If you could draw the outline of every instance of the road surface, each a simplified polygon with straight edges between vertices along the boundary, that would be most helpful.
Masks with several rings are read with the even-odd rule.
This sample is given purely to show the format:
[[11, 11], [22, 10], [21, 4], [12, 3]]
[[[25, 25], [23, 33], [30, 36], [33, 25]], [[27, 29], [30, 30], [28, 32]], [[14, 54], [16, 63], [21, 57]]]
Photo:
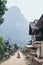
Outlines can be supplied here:
[[19, 51], [20, 53], [21, 58], [19, 58], [21, 59], [17, 58], [17, 55], [18, 51], [14, 56], [10, 56], [12, 57], [6, 61], [2, 62], [0, 65], [27, 65], [27, 63], [24, 55]]

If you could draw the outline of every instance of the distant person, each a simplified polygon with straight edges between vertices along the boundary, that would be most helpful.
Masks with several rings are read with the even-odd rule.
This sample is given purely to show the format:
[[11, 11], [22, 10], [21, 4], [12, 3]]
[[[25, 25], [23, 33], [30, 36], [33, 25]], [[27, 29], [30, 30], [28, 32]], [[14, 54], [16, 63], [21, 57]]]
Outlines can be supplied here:
[[18, 58], [20, 58], [20, 52], [18, 50], [17, 57]]

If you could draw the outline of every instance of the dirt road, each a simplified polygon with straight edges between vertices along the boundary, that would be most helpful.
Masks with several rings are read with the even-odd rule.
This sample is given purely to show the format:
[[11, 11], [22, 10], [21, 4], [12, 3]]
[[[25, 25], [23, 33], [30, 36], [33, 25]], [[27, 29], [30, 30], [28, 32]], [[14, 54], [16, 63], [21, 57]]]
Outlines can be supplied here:
[[27, 65], [25, 58], [25, 57], [19, 50], [21, 58], [19, 58], [21, 59], [17, 58], [17, 55], [18, 51], [14, 56], [10, 56], [12, 57], [6, 61], [5, 61], [2, 63], [0, 65]]

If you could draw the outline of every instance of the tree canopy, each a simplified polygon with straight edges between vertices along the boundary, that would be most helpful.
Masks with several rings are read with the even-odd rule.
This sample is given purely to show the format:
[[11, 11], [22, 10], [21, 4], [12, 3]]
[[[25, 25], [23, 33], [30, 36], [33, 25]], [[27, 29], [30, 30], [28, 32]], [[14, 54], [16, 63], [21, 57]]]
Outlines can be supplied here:
[[14, 49], [18, 50], [18, 48], [19, 48], [17, 44], [15, 42], [14, 47]]
[[6, 5], [7, 1], [8, 0], [0, 0], [0, 26], [2, 24], [4, 20], [3, 16], [5, 13], [5, 11], [7, 11]]

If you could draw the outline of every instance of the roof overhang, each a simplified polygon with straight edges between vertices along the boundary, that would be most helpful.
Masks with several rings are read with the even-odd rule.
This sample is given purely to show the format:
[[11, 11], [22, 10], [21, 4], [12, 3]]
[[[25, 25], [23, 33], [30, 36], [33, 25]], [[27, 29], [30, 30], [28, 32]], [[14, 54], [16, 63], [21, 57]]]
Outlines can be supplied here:
[[42, 42], [40, 41], [35, 41], [31, 44], [40, 44]]
[[27, 48], [32, 48], [34, 46], [32, 45], [26, 45]]
[[43, 26], [43, 13], [42, 15], [38, 21], [36, 25], [37, 26], [40, 28]]

